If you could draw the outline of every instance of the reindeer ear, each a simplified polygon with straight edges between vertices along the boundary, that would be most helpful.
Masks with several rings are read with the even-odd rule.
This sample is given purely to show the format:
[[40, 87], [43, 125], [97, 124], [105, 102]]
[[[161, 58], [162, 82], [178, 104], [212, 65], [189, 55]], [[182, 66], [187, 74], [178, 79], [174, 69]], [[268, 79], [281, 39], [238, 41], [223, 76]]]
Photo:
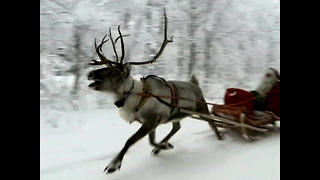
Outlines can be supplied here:
[[129, 75], [132, 67], [129, 63], [125, 63], [123, 66], [123, 71], [124, 73]]

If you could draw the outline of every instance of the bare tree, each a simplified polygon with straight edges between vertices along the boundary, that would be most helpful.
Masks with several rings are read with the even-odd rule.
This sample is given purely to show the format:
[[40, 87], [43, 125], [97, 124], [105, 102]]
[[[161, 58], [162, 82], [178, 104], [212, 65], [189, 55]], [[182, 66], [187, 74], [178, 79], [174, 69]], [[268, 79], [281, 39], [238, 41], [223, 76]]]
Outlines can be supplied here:
[[86, 25], [75, 25], [73, 31], [73, 50], [74, 48], [73, 55], [73, 59], [67, 59], [70, 60], [74, 63], [73, 64], [69, 70], [67, 71], [75, 75], [75, 79], [72, 91], [71, 90], [71, 94], [76, 95], [78, 95], [77, 94], [79, 87], [79, 78], [83, 73], [83, 69], [84, 69], [89, 66], [86, 64], [87, 60], [88, 58], [89, 60], [89, 55], [82, 49], [83, 43], [83, 39], [87, 30], [88, 30], [88, 26]]

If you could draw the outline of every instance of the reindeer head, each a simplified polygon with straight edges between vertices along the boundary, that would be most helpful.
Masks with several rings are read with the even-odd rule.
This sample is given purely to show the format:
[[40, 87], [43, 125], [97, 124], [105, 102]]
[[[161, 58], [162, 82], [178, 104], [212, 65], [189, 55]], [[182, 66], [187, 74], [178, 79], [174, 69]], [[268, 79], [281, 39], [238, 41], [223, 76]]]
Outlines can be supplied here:
[[[138, 65], [151, 64], [156, 61], [156, 60], [162, 53], [167, 43], [173, 42], [172, 39], [172, 36], [170, 40], [167, 39], [167, 19], [165, 9], [164, 10], [165, 23], [164, 34], [164, 40], [161, 47], [159, 51], [151, 60], [143, 62], [131, 62], [123, 63], [125, 56], [124, 42], [123, 39], [126, 35], [122, 35], [120, 29], [120, 24], [118, 27], [118, 31], [119, 35], [114, 41], [111, 35], [111, 30], [109, 27], [109, 33], [104, 36], [100, 44], [97, 47], [96, 38], [95, 41], [95, 49], [97, 54], [101, 61], [92, 60], [93, 62], [89, 65], [100, 65], [105, 64], [107, 67], [89, 72], [88, 76], [88, 80], [92, 80], [95, 81], [88, 86], [93, 89], [98, 91], [115, 92], [119, 89], [130, 75], [131, 65]], [[116, 59], [115, 61], [111, 61], [105, 57], [102, 51], [102, 46], [110, 39], [104, 40], [109, 35], [115, 55]], [[120, 61], [115, 47], [116, 42], [120, 37], [122, 55]]]

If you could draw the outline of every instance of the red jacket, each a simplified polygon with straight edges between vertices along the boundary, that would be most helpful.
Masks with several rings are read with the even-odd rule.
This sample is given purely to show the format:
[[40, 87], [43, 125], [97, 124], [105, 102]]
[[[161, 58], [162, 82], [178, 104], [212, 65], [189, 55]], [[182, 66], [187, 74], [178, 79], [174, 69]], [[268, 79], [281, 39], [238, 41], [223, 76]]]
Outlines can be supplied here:
[[276, 114], [276, 115], [280, 117], [280, 82], [279, 82], [275, 85], [274, 85], [270, 91], [266, 93], [267, 106], [266, 109], [267, 111], [271, 111]]

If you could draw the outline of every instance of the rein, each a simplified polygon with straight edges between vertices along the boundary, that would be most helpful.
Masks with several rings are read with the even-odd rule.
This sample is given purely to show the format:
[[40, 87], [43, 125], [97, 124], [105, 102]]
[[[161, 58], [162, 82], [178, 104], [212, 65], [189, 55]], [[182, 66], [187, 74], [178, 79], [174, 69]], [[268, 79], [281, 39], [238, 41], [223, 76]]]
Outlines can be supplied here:
[[[187, 98], [181, 97], [165, 96], [160, 96], [149, 93], [134, 93], [137, 95], [143, 97], [154, 97], [158, 99], [159, 101], [159, 98], [172, 99], [187, 100], [185, 101], [197, 102], [205, 104], [212, 105], [212, 106], [216, 105], [216, 103], [204, 102], [205, 101], [194, 100]], [[228, 104], [231, 106], [233, 106], [245, 103], [251, 101], [252, 101], [256, 98], [254, 97], [240, 102], [238, 103]]]

